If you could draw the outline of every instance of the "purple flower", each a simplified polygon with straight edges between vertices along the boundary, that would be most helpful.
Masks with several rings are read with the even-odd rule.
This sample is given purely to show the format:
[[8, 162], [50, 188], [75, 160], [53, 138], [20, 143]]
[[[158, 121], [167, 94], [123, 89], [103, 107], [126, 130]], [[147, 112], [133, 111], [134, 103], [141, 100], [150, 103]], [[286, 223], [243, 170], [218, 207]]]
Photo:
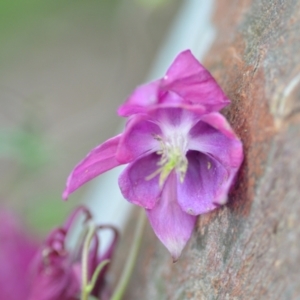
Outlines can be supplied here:
[[[1, 259], [2, 266], [0, 270], [0, 299], [56, 300], [74, 300], [79, 298], [82, 287], [82, 260], [84, 245], [83, 247], [84, 239], [79, 239], [76, 248], [71, 251], [66, 246], [66, 239], [76, 217], [81, 213], [85, 214], [86, 220], [90, 220], [91, 216], [88, 210], [83, 207], [78, 207], [62, 227], [54, 229], [48, 236], [44, 244], [39, 245], [31, 240], [25, 232], [22, 232], [20, 225], [16, 225], [15, 219], [11, 216], [9, 222], [5, 219], [1, 219], [1, 228], [6, 228], [6, 237], [0, 232], [1, 243], [0, 248]], [[117, 234], [116, 230], [109, 226], [98, 226], [92, 235], [91, 246], [87, 253], [87, 278], [90, 280], [101, 262], [112, 257], [117, 238]], [[104, 255], [98, 255], [99, 239], [97, 233], [97, 229], [111, 229], [114, 235], [113, 240], [109, 248]], [[104, 277], [107, 267], [104, 267], [99, 274], [98, 278], [93, 286], [91, 294], [97, 298], [107, 292], [104, 288]]]
[[206, 213], [226, 203], [229, 190], [233, 183], [243, 159], [242, 145], [224, 117], [216, 111], [227, 105], [229, 101], [210, 74], [192, 55], [190, 51], [183, 51], [175, 60], [167, 72], [165, 77], [136, 89], [126, 102], [119, 110], [120, 115], [129, 117], [123, 133], [109, 140], [92, 150], [74, 169], [70, 175], [63, 195], [64, 199], [83, 184], [100, 174], [119, 165], [124, 164], [129, 164], [119, 178], [119, 185], [123, 195], [130, 202], [145, 208], [150, 222], [157, 236], [170, 252], [174, 260], [178, 258], [191, 235], [194, 227], [197, 215]]

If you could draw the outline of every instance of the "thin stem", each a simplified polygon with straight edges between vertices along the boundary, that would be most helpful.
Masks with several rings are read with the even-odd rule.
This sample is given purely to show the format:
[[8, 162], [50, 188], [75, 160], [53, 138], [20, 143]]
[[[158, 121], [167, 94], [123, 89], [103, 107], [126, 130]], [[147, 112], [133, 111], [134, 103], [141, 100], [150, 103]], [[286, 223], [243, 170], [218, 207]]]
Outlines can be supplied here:
[[89, 293], [86, 288], [88, 285], [88, 262], [89, 250], [92, 239], [95, 232], [95, 225], [91, 224], [87, 233], [84, 243], [82, 255], [82, 291], [81, 300], [88, 300], [89, 294]]
[[97, 280], [100, 274], [100, 273], [103, 269], [103, 268], [111, 261], [107, 259], [107, 260], [102, 261], [97, 267], [92, 276], [92, 278], [90, 282], [86, 288], [88, 293], [90, 294], [94, 288]]
[[140, 247], [146, 222], [146, 215], [145, 213], [142, 209], [139, 214], [139, 216], [137, 226], [134, 235], [134, 237], [132, 245], [128, 258], [126, 262], [122, 273], [116, 288], [113, 295], [112, 294], [111, 300], [121, 300], [124, 294], [127, 287], [132, 274], [133, 269], [135, 265]]

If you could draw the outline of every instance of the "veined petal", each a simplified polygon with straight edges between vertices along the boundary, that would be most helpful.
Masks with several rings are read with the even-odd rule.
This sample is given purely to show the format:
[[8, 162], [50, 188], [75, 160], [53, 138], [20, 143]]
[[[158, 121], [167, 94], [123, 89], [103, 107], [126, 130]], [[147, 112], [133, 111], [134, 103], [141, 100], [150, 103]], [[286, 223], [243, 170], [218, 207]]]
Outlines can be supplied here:
[[169, 251], [175, 262], [179, 257], [183, 249], [191, 236], [196, 222], [196, 217], [188, 214], [182, 210], [177, 201], [177, 181], [175, 173], [171, 173], [166, 182], [160, 199], [153, 209], [149, 210], [146, 210], [150, 223], [156, 235]]
[[119, 179], [119, 185], [122, 193], [125, 199], [132, 203], [143, 207], [147, 209], [151, 209], [154, 207], [161, 192], [159, 184], [158, 176], [152, 176], [159, 168], [158, 164], [159, 158], [158, 154], [153, 153], [143, 157], [129, 164], [120, 176]]
[[161, 80], [157, 80], [140, 86], [135, 89], [133, 93], [129, 96], [124, 104], [120, 106], [118, 110], [118, 115], [126, 117], [132, 115], [132, 114], [141, 113], [145, 112], [147, 106], [154, 104], [158, 102], [159, 87]]
[[179, 105], [185, 103], [186, 103], [184, 99], [181, 96], [174, 92], [168, 90], [163, 93], [161, 93], [161, 98], [160, 96], [158, 100], [158, 104], [164, 104], [162, 103], [168, 104]]
[[92, 179], [101, 174], [113, 168], [122, 164], [116, 160], [115, 155], [121, 138], [121, 134], [108, 140], [102, 144], [93, 149], [73, 170], [69, 176], [67, 180], [66, 187], [63, 193], [63, 199], [66, 200], [70, 194], [76, 190], [81, 186]]
[[211, 157], [196, 151], [189, 151], [187, 155], [188, 161], [188, 169], [185, 176], [184, 182], [177, 185], [178, 201], [181, 208], [186, 212], [192, 215], [197, 215], [209, 212], [219, 206], [219, 204], [224, 204], [226, 201], [227, 193], [233, 178], [232, 177], [233, 173], [229, 173], [221, 163]]
[[150, 153], [155, 152], [159, 149], [159, 143], [155, 137], [157, 136], [161, 136], [162, 133], [160, 127], [152, 121], [151, 121], [147, 115], [141, 115], [139, 114], [130, 119], [126, 126], [126, 128], [121, 138], [118, 149], [116, 155], [117, 160], [121, 162], [128, 162]]
[[189, 137], [190, 135], [189, 149], [199, 151], [205, 153], [221, 162], [229, 172], [233, 171], [236, 172], [243, 160], [243, 153], [242, 144], [231, 128], [225, 117], [218, 113], [214, 112], [203, 116], [199, 122], [190, 130]]
[[190, 50], [185, 50], [178, 54], [174, 61], [172, 63], [168, 70], [167, 69], [166, 75], [163, 79], [165, 84], [171, 84], [178, 80], [180, 80], [183, 78], [188, 78], [193, 76], [196, 74], [200, 73], [205, 69], [196, 58], [195, 58]]
[[201, 104], [207, 107], [210, 111], [219, 110], [229, 104], [230, 102], [218, 84], [208, 71], [206, 70], [192, 54], [190, 50], [187, 50], [180, 53], [176, 58], [168, 70], [165, 77], [162, 79], [161, 86], [162, 89], [175, 92], [179, 95], [186, 101], [197, 104]]
[[170, 128], [168, 129], [173, 130], [176, 128], [187, 133], [202, 117], [206, 112], [204, 107], [200, 105], [176, 104], [163, 104], [155, 106], [148, 110], [148, 116], [156, 120], [156, 123], [159, 124], [160, 128], [165, 129]]
[[145, 113], [147, 108], [154, 105], [165, 104], [174, 104], [178, 105], [182, 104], [201, 105], [204, 107], [206, 112], [219, 110], [229, 104], [230, 102], [218, 84], [208, 71], [207, 71], [193, 55], [190, 50], [187, 50], [182, 52], [177, 56], [172, 64], [163, 78], [137, 87], [131, 95], [127, 99], [125, 103], [119, 108], [118, 113], [121, 116], [128, 116], [139, 113]]

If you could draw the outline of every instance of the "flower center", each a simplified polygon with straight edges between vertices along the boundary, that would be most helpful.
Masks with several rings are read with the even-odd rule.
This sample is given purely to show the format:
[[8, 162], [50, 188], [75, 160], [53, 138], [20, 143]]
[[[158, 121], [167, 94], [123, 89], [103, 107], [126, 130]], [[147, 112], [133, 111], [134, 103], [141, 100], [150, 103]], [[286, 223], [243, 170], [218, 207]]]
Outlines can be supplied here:
[[181, 184], [184, 180], [188, 165], [188, 161], [186, 157], [187, 145], [187, 141], [185, 137], [179, 133], [175, 132], [166, 138], [161, 138], [163, 137], [154, 134], [154, 138], [159, 141], [161, 149], [156, 153], [161, 156], [161, 157], [158, 163], [159, 168], [151, 175], [146, 178], [151, 179], [155, 177], [156, 175], [160, 174], [159, 178], [159, 182], [160, 186], [162, 186], [170, 173], [174, 170], [179, 174]]

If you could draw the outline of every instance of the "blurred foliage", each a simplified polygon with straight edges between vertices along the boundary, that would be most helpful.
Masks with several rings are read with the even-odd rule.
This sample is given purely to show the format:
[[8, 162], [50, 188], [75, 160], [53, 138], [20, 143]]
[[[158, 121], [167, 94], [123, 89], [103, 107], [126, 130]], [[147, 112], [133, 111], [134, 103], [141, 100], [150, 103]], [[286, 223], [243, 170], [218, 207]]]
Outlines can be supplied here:
[[34, 208], [29, 206], [25, 209], [27, 224], [34, 228], [38, 229], [39, 233], [45, 235], [51, 228], [62, 225], [66, 217], [74, 205], [70, 202], [62, 202], [62, 200], [57, 197], [56, 193], [50, 194], [49, 193], [32, 200], [33, 203], [42, 203], [42, 205], [35, 205]]
[[21, 167], [26, 169], [28, 171], [34, 171], [39, 169], [44, 166], [45, 166], [46, 162], [49, 162], [50, 156], [49, 150], [46, 146], [42, 135], [37, 132], [35, 132], [34, 128], [27, 130], [19, 128], [15, 129], [6, 129], [0, 128], [0, 158], [8, 158], [17, 160], [21, 165]]
[[[48, 75], [48, 68], [52, 67], [47, 60], [52, 62], [61, 48], [73, 57], [72, 49], [82, 42], [78, 33], [88, 38], [82, 41], [97, 41], [92, 46], [96, 58], [102, 60], [101, 51], [111, 52], [111, 47], [120, 48], [120, 58], [125, 61], [127, 54], [130, 72], [134, 72], [136, 56], [149, 59], [150, 55], [138, 54], [138, 45], [144, 43], [145, 45], [158, 43], [158, 39], [152, 37], [161, 35], [159, 30], [152, 26], [156, 21], [155, 17], [162, 19], [163, 27], [166, 18], [155, 15], [164, 4], [173, 2], [169, 0], [139, 0], [127, 2], [127, 0], [88, 0], [84, 1], [68, 0], [53, 0], [49, 1], [31, 0], [1, 0], [0, 5], [0, 71], [3, 78], [10, 78], [7, 82], [0, 84], [0, 148], [1, 177], [0, 205], [11, 206], [24, 216], [28, 223], [43, 233], [57, 224], [61, 224], [67, 213], [82, 195], [80, 191], [69, 203], [63, 203], [59, 197], [65, 181], [59, 182], [65, 171], [62, 161], [69, 153], [63, 153], [62, 138], [74, 133], [68, 132], [68, 120], [62, 123], [66, 128], [52, 126], [62, 116], [56, 116], [54, 107], [67, 106], [72, 102], [60, 103], [61, 99], [52, 101], [55, 97], [44, 98], [43, 92], [56, 88], [54, 81], [45, 82], [45, 87], [36, 90], [34, 79], [27, 85], [22, 76], [44, 73]], [[63, 83], [65, 74], [58, 74], [63, 68], [51, 73], [53, 77], [59, 77]], [[16, 95], [6, 97], [3, 88]], [[118, 32], [109, 45], [106, 40]], [[58, 88], [65, 89], [72, 88], [72, 83], [66, 80], [70, 86]], [[131, 31], [132, 25], [141, 30]], [[64, 54], [56, 59], [58, 65]], [[83, 80], [81, 89], [86, 89], [85, 84]], [[87, 65], [85, 72], [89, 72], [89, 65]], [[29, 64], [24, 64], [28, 57]], [[44, 85], [43, 78], [39, 83]], [[107, 43], [107, 48], [101, 47]], [[167, 12], [173, 13], [166, 7]], [[60, 130], [65, 133], [59, 135]], [[74, 63], [77, 57], [75, 52]], [[53, 53], [53, 49], [59, 51]]]
[[[64, 0], [66, 1], [54, 0], [49, 1], [31, 0], [1, 0], [0, 3], [0, 63], [6, 61], [7, 57], [20, 52], [20, 47], [24, 46], [24, 44], [28, 44], [28, 39], [33, 43], [37, 43], [36, 37], [36, 33], [39, 29], [38, 23], [43, 24], [48, 21], [53, 23], [53, 17], [57, 14], [64, 14], [66, 15], [74, 13], [83, 21], [88, 16], [88, 21], [93, 20], [97, 20], [95, 23], [95, 30], [101, 30], [101, 27], [108, 25], [117, 7], [121, 0], [104, 0], [94, 1], [90, 0], [84, 1]], [[23, 36], [24, 41], [27, 40], [27, 42], [21, 45], [17, 43], [15, 45], [14, 36]], [[64, 24], [60, 23], [56, 25], [58, 33], [59, 32], [64, 29]], [[52, 24], [52, 31], [55, 24]], [[80, 15], [80, 11], [83, 11], [82, 15]], [[9, 41], [13, 41], [11, 45]]]
[[[105, 0], [93, 1], [89, 0], [84, 2], [80, 1], [68, 0], [63, 1], [57, 0], [46, 1], [34, 0], [0, 0], [0, 28], [1, 32], [7, 32], [10, 30], [20, 29], [20, 25], [28, 23], [28, 27], [37, 20], [42, 19], [52, 14], [66, 10], [77, 10], [78, 6], [84, 10], [92, 7], [95, 14], [97, 14], [98, 18], [109, 17], [112, 13], [120, 0]], [[95, 10], [95, 6], [99, 6], [97, 10]], [[5, 36], [1, 37], [5, 39]]]
[[[54, 150], [53, 141], [48, 141], [46, 132], [42, 129], [45, 125], [38, 115], [38, 108], [34, 106], [37, 101], [31, 102], [29, 98], [25, 97], [17, 101], [4, 96], [2, 90], [0, 100], [5, 109], [1, 111], [1, 115], [5, 120], [0, 128], [0, 160], [6, 168], [14, 167], [5, 174], [2, 168], [3, 183], [0, 193], [0, 204], [17, 209], [26, 218], [26, 222], [43, 234], [56, 224], [61, 224], [70, 209], [74, 206], [77, 202], [63, 203], [59, 196], [60, 190], [51, 190], [45, 182], [39, 180], [52, 166], [57, 164], [57, 154]], [[0, 5], [0, 60], [1, 72], [5, 72], [5, 67], [10, 68], [11, 62], [15, 62], [24, 55], [25, 49], [37, 49], [44, 46], [49, 38], [61, 35], [67, 36], [70, 31], [70, 20], [74, 20], [75, 25], [81, 26], [86, 22], [92, 23], [96, 31], [106, 30], [112, 20], [120, 0], [102, 0], [96, 1], [92, 0], [82, 1], [67, 0], [63, 1], [57, 0], [46, 1], [34, 0], [1, 0]], [[23, 195], [22, 191], [34, 186], [35, 182], [43, 183], [43, 193], [33, 191]], [[13, 94], [19, 94], [18, 87], [13, 87]], [[15, 121], [15, 114], [23, 116]]]
[[[1, 192], [1, 196], [7, 199], [13, 198], [13, 203], [15, 195], [19, 193], [29, 181], [35, 181], [37, 177], [47, 171], [48, 167], [56, 161], [53, 146], [45, 137], [46, 135], [40, 130], [38, 125], [33, 123], [29, 124], [13, 128], [0, 128], [0, 160], [10, 160], [17, 165], [17, 172], [11, 177], [9, 182]], [[53, 226], [57, 226], [63, 222], [67, 214], [71, 210], [75, 203], [69, 202], [65, 203], [58, 197], [57, 192], [48, 189], [41, 193], [37, 193], [25, 204], [23, 200], [22, 206], [18, 205], [14, 207], [19, 209], [25, 219], [26, 223], [36, 230], [40, 234], [45, 235]]]
[[150, 9], [148, 8], [152, 9], [156, 9], [168, 3], [171, 0], [136, 0], [136, 2], [144, 7]]

